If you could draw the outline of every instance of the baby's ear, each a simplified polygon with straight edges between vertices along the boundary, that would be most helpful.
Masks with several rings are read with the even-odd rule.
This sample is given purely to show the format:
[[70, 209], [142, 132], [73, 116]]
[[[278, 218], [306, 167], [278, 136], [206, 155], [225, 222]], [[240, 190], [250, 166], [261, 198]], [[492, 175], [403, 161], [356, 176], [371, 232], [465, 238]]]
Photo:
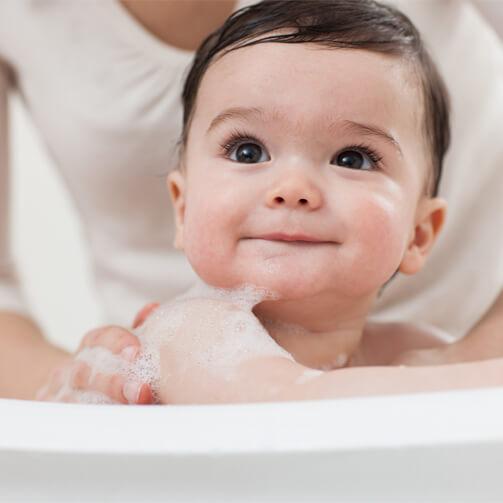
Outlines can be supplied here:
[[183, 229], [184, 223], [185, 201], [185, 178], [180, 170], [175, 170], [168, 175], [167, 180], [167, 185], [175, 211], [175, 236], [174, 247], [183, 251]]
[[446, 201], [440, 198], [425, 198], [419, 205], [416, 215], [415, 227], [401, 263], [399, 267], [399, 271], [405, 274], [414, 274], [421, 270], [444, 224], [446, 217], [447, 205]]

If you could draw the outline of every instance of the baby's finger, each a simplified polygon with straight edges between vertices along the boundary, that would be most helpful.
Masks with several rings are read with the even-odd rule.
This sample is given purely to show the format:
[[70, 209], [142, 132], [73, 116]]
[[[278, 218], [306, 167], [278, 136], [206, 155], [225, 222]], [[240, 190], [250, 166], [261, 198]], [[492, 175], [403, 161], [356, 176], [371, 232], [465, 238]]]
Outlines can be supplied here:
[[136, 336], [124, 328], [117, 326], [109, 326], [103, 328], [93, 342], [91, 346], [101, 346], [106, 348], [115, 354], [121, 353], [127, 348], [131, 348], [124, 352], [122, 356], [128, 360], [133, 361], [139, 352], [140, 346], [140, 342]]
[[85, 373], [82, 373], [77, 379], [75, 386], [81, 385], [82, 383], [86, 384], [86, 388], [77, 388], [80, 389], [85, 389], [88, 391], [97, 391], [107, 396], [117, 402], [124, 404], [130, 403], [124, 392], [125, 378], [118, 374], [110, 374], [96, 373], [92, 379], [86, 383], [86, 377]]
[[139, 405], [146, 405], [153, 404], [154, 402], [154, 397], [151, 388], [148, 384], [144, 384], [140, 386], [140, 390], [137, 397], [137, 400], [131, 403], [135, 403]]
[[139, 382], [135, 383], [128, 381], [125, 375], [119, 374], [112, 374], [101, 372], [96, 372], [82, 361], [81, 366], [73, 372], [72, 383], [72, 387], [79, 391], [84, 391], [99, 392], [119, 403], [140, 404], [150, 404], [154, 403], [153, 393], [149, 384]]
[[90, 331], [86, 333], [82, 339], [78, 349], [77, 352], [81, 350], [86, 347], [90, 347], [95, 345], [96, 338], [99, 336], [102, 331], [104, 327], [101, 327]]
[[130, 404], [144, 405], [153, 404], [154, 400], [152, 392], [150, 387], [148, 384], [132, 381], [127, 381], [123, 389], [124, 395], [127, 399]]
[[143, 324], [150, 314], [158, 308], [160, 304], [158, 302], [154, 302], [149, 304], [148, 304], [141, 309], [136, 316], [133, 322], [132, 327], [133, 329], [137, 328]]
[[75, 365], [71, 375], [70, 382], [71, 387], [75, 390], [84, 391], [89, 391], [89, 382], [91, 374], [91, 370], [88, 364], [84, 362], [80, 361], [75, 363]]

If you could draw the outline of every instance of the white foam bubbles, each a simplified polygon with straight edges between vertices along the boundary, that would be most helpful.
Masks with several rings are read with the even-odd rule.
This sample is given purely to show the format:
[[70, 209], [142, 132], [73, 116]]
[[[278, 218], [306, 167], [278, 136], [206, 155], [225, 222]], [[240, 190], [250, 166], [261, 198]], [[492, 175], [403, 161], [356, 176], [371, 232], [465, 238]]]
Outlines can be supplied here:
[[176, 301], [181, 301], [197, 298], [219, 300], [229, 302], [238, 307], [251, 310], [256, 304], [265, 300], [275, 300], [279, 297], [275, 293], [263, 288], [248, 284], [242, 285], [241, 287], [233, 289], [226, 289], [213, 287], [206, 284], [200, 279], [194, 286], [181, 296], [177, 297]]
[[75, 359], [84, 362], [90, 367], [91, 371], [89, 381], [92, 382], [98, 372], [102, 373], [111, 374], [117, 373], [124, 374], [128, 371], [129, 363], [118, 355], [114, 354], [106, 348], [98, 346], [92, 347], [85, 347], [76, 355]]
[[[106, 374], [120, 374], [130, 381], [146, 383], [150, 385], [156, 402], [160, 401], [161, 372], [160, 357], [162, 345], [174, 344], [187, 363], [187, 369], [196, 364], [226, 379], [232, 379], [232, 369], [241, 362], [250, 358], [264, 356], [282, 356], [293, 360], [290, 354], [278, 345], [270, 336], [252, 312], [253, 306], [266, 299], [276, 299], [275, 294], [249, 284], [233, 290], [210, 287], [200, 280], [194, 287], [175, 299], [160, 305], [145, 321], [142, 326], [133, 331], [141, 343], [140, 353], [133, 363], [101, 347], [84, 348], [75, 358], [85, 363], [91, 368], [90, 383], [98, 372]], [[65, 393], [71, 391], [73, 396], [83, 403], [113, 403], [107, 396], [96, 392], [71, 390], [71, 385], [67, 384], [64, 388]], [[191, 327], [191, 344], [190, 348], [183, 343], [184, 327]], [[68, 383], [72, 381], [69, 375]]]
[[[261, 288], [257, 288], [252, 285], [245, 285], [237, 289], [223, 289], [211, 287], [200, 281], [182, 296], [160, 306], [135, 333], [143, 344], [140, 356], [131, 366], [128, 372], [128, 378], [150, 383], [155, 398], [159, 401], [160, 379], [160, 350], [163, 345], [174, 344], [186, 359], [188, 369], [192, 365], [201, 366], [227, 380], [232, 378], [232, 371], [239, 363], [249, 358], [263, 356], [280, 356], [292, 359], [291, 355], [278, 345], [270, 336], [252, 312], [254, 306], [265, 299], [274, 299], [276, 295]], [[184, 328], [189, 326], [191, 333], [191, 347], [185, 347], [183, 343]], [[212, 337], [206, 337], [209, 332]]]
[[327, 363], [327, 364], [320, 367], [324, 371], [328, 371], [344, 367], [348, 362], [349, 358], [347, 354], [345, 353], [339, 353], [339, 354], [335, 356], [331, 363]]
[[296, 384], [303, 384], [312, 380], [318, 377], [323, 374], [323, 371], [314, 369], [307, 369], [296, 379]]
[[229, 312], [220, 328], [222, 336], [219, 344], [208, 346], [201, 354], [201, 364], [217, 367], [221, 369], [231, 367], [249, 358], [254, 357], [282, 356], [291, 359], [291, 355], [282, 348], [272, 339], [258, 320], [252, 313], [251, 310], [237, 310]]
[[106, 395], [102, 393], [94, 391], [89, 391], [73, 390], [72, 393], [74, 400], [80, 403], [108, 405], [117, 404], [117, 403]]

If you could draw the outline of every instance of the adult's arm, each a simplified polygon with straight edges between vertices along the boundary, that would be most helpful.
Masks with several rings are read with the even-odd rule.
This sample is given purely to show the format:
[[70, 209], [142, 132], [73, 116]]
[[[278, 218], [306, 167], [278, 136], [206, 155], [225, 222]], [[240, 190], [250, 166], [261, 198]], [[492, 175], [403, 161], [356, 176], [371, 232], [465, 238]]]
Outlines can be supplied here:
[[23, 300], [9, 248], [9, 196], [8, 147], [8, 106], [7, 99], [10, 76], [8, 66], [0, 60], [0, 397], [27, 399], [34, 398], [36, 390], [48, 376], [51, 369], [60, 364], [67, 355], [64, 351], [50, 344], [44, 337], [40, 329], [30, 317]]
[[2, 310], [0, 314], [0, 398], [34, 399], [38, 389], [48, 378], [52, 370], [62, 364], [69, 356], [65, 351], [50, 344], [44, 337], [39, 327], [29, 317], [14, 312]]

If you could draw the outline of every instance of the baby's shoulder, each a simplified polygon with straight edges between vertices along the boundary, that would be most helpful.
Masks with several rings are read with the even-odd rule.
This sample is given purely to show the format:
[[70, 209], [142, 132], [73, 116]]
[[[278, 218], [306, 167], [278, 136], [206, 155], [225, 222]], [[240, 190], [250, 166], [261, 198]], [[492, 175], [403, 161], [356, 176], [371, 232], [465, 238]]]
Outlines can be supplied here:
[[453, 342], [454, 337], [440, 328], [424, 323], [395, 322], [377, 323], [373, 323], [378, 325], [377, 330], [393, 339], [395, 343], [404, 345], [404, 349], [419, 349], [440, 346]]
[[366, 348], [365, 354], [375, 356], [378, 362], [374, 364], [386, 364], [393, 360], [405, 351], [438, 347], [448, 344], [454, 341], [454, 337], [439, 328], [426, 324], [416, 324], [404, 322], [375, 322], [369, 321], [366, 326], [364, 332], [364, 344]]

